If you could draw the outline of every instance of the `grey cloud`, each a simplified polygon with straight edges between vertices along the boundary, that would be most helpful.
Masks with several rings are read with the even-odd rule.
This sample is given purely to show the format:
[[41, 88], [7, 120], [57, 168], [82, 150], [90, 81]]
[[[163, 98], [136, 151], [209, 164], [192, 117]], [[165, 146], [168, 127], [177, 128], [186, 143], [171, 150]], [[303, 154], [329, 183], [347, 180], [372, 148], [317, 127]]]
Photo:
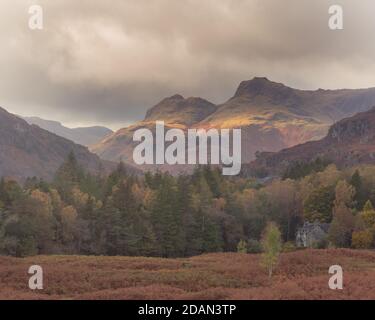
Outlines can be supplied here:
[[44, 9], [45, 27], [43, 31], [30, 31], [27, 27], [27, 8], [35, 1], [19, 0], [3, 0], [1, 5], [0, 36], [2, 43], [0, 58], [0, 105], [11, 111], [25, 115], [34, 115], [60, 120], [67, 124], [89, 124], [98, 123], [114, 127], [118, 127], [142, 118], [148, 108], [166, 96], [178, 93], [188, 96], [201, 96], [217, 103], [222, 102], [231, 96], [240, 81], [256, 76], [264, 76], [300, 88], [317, 88], [366, 87], [375, 86], [375, 43], [373, 39], [375, 3], [371, 0], [338, 0], [334, 2], [344, 6], [345, 20], [345, 29], [341, 31], [328, 30], [328, 8], [331, 2], [324, 0], [187, 0], [183, 1], [165, 0], [85, 0], [81, 1], [65, 0], [38, 0]]

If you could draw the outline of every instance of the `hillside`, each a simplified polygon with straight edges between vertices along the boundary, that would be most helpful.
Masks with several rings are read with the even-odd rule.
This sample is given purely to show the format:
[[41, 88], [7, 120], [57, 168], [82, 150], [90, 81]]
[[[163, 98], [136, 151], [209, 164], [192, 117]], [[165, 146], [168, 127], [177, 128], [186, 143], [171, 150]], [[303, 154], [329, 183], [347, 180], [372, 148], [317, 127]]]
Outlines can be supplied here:
[[38, 117], [23, 117], [29, 124], [33, 124], [39, 126], [39, 127], [57, 135], [63, 137], [76, 143], [81, 145], [88, 146], [96, 143], [100, 141], [107, 136], [114, 132], [107, 128], [99, 126], [87, 127], [70, 128], [63, 126], [60, 122], [42, 119]]
[[276, 151], [313, 140], [319, 140], [327, 134], [330, 125], [336, 121], [362, 111], [369, 110], [375, 103], [375, 88], [369, 89], [347, 90], [320, 90], [313, 91], [293, 89], [282, 84], [273, 82], [265, 78], [255, 78], [240, 84], [234, 96], [226, 102], [216, 106], [202, 98], [187, 98], [177, 95], [165, 99], [149, 110], [144, 120], [130, 127], [121, 129], [91, 147], [91, 150], [103, 158], [108, 160], [117, 161], [122, 158], [126, 161], [132, 161], [132, 151], [134, 147], [132, 140], [132, 135], [135, 129], [142, 127], [153, 128], [155, 120], [163, 120], [170, 126], [184, 129], [191, 128], [242, 128], [242, 158], [245, 163], [254, 160], [256, 152]]
[[67, 139], [58, 136], [35, 125], [30, 125], [24, 120], [0, 108], [0, 176], [10, 177], [20, 180], [29, 177], [35, 176], [49, 180], [71, 151], [74, 153], [79, 163], [90, 171], [94, 172], [98, 172], [103, 169], [103, 163], [98, 156], [93, 154], [85, 147], [78, 145]]
[[300, 162], [308, 163], [318, 157], [334, 163], [338, 166], [352, 166], [362, 164], [375, 164], [375, 108], [366, 112], [362, 112], [338, 122], [331, 127], [326, 137], [318, 141], [312, 141], [286, 149], [276, 153], [264, 153], [255, 161], [249, 167], [250, 172], [261, 169], [269, 174], [279, 174], [295, 163]]
[[[269, 281], [267, 274], [259, 264], [260, 256], [232, 253], [212, 254], [183, 259], [169, 259], [130, 257], [40, 256], [21, 259], [0, 257], [0, 299], [146, 299], [150, 300], [167, 299], [221, 300], [238, 299], [317, 299], [375, 299], [375, 253], [370, 251], [341, 250], [306, 250], [282, 254], [275, 276]], [[44, 272], [44, 290], [35, 293], [28, 289], [28, 268], [34, 264], [42, 265]], [[344, 269], [344, 291], [335, 291], [328, 289], [329, 267], [338, 264]]]

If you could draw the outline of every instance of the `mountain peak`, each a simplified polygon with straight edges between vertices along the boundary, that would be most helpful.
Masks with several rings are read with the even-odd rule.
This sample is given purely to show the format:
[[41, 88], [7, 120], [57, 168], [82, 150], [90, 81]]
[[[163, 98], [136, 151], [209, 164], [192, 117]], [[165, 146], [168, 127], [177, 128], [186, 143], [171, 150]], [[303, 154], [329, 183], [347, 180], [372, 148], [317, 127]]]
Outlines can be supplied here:
[[184, 100], [184, 97], [183, 96], [179, 94], [176, 94], [172, 96], [165, 99], [166, 100]]
[[241, 82], [235, 94], [235, 97], [244, 96], [252, 96], [250, 97], [259, 96], [272, 96], [282, 93], [283, 95], [287, 94], [287, 95], [294, 91], [290, 88], [281, 83], [274, 82], [265, 77], [255, 77], [251, 80]]
[[204, 99], [197, 97], [191, 97], [186, 99], [180, 95], [175, 95], [171, 97], [166, 98], [156, 105], [149, 110], [148, 111], [145, 118], [146, 121], [151, 121], [162, 120], [168, 123], [171, 123], [187, 125], [189, 126], [200, 121], [212, 113], [217, 109], [216, 105], [215, 105]]

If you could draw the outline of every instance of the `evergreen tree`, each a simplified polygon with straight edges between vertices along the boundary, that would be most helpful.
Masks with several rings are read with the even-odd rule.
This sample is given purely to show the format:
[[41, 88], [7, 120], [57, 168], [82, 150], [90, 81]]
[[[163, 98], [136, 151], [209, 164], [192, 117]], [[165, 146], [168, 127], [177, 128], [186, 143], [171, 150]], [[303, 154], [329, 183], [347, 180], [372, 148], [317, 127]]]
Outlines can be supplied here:
[[156, 196], [153, 204], [152, 215], [153, 222], [155, 233], [161, 249], [162, 256], [167, 257], [174, 257], [180, 255], [183, 251], [183, 236], [181, 228], [182, 218], [178, 209], [177, 200], [177, 189], [173, 178], [167, 174], [163, 176], [163, 177], [160, 185], [156, 192]]
[[366, 193], [364, 189], [363, 184], [362, 178], [359, 172], [359, 170], [355, 170], [355, 171], [351, 177], [350, 182], [350, 184], [354, 187], [356, 192], [354, 198], [356, 207], [359, 211], [364, 205], [366, 200]]
[[73, 202], [72, 201], [71, 196], [71, 192], [74, 186], [78, 186], [84, 177], [84, 173], [83, 169], [79, 166], [78, 162], [73, 152], [70, 152], [67, 158], [57, 171], [54, 178], [54, 183], [60, 194], [63, 200], [69, 203]]

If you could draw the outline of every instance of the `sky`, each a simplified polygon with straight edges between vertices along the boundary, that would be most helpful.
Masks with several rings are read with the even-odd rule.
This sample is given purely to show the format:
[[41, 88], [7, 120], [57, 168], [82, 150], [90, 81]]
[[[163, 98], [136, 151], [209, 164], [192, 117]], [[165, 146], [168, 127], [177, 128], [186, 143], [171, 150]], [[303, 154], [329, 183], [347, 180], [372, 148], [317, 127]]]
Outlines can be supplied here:
[[[375, 86], [375, 0], [153, 0], [0, 0], [0, 106], [13, 113], [26, 116], [36, 116], [61, 122], [68, 126], [104, 125], [116, 130], [143, 118], [147, 110], [164, 98], [179, 93], [186, 97], [199, 96], [215, 103], [223, 103], [232, 96], [241, 81], [263, 76], [296, 88], [305, 89], [366, 88]], [[329, 7], [333, 4], [342, 5], [344, 12], [344, 30], [332, 30], [328, 29]], [[36, 4], [43, 8], [43, 30], [29, 29], [29, 7]]]

